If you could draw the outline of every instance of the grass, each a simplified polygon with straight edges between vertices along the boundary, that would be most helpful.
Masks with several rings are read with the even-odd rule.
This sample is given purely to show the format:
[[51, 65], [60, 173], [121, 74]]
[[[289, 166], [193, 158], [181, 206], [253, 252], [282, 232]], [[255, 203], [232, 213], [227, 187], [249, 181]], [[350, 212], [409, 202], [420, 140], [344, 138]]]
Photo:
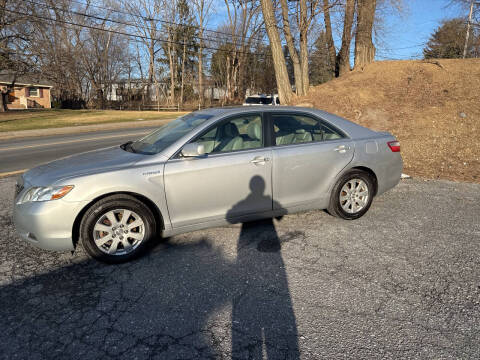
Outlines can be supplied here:
[[145, 111], [130, 111], [108, 110], [79, 110], [51, 109], [47, 110], [27, 110], [9, 111], [4, 113], [0, 113], [0, 132], [63, 127], [110, 123], [150, 120], [166, 120], [173, 119], [186, 113], [184, 112], [167, 112]]

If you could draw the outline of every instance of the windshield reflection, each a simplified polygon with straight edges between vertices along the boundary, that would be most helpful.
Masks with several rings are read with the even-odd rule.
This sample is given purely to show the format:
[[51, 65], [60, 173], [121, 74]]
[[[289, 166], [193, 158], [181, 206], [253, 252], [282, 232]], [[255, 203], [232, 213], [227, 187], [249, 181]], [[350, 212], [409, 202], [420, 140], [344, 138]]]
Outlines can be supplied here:
[[191, 113], [178, 118], [163, 126], [157, 130], [143, 138], [134, 142], [129, 145], [131, 151], [144, 154], [156, 154], [162, 151], [170, 145], [212, 117], [214, 115], [201, 113]]

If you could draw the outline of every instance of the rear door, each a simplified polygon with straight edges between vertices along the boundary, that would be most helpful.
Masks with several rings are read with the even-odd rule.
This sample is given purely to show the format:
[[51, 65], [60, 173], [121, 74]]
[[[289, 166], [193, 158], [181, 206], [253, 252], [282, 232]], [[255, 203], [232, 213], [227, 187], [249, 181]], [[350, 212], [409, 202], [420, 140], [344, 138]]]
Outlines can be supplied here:
[[238, 115], [220, 121], [191, 141], [204, 144], [207, 155], [191, 158], [183, 158], [178, 155], [169, 160], [165, 166], [164, 177], [167, 202], [170, 218], [174, 228], [224, 219], [233, 220], [242, 216], [272, 211], [272, 189], [271, 182], [272, 156], [271, 149], [264, 148], [264, 134], [262, 114], [257, 112]]
[[329, 187], [336, 176], [353, 158], [354, 150], [354, 143], [341, 130], [337, 129], [330, 124], [312, 115], [299, 112], [270, 112], [268, 116], [270, 127], [274, 137], [272, 150], [273, 160], [272, 179], [273, 187], [274, 209], [280, 208], [307, 207], [310, 203], [313, 207], [320, 201], [324, 201], [328, 196]]

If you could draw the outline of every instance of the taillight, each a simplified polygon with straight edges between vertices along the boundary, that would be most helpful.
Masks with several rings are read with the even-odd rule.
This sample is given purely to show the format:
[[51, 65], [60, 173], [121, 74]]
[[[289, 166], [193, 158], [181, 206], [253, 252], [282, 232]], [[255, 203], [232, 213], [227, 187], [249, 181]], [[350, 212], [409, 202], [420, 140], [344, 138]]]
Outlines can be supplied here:
[[391, 141], [387, 143], [392, 152], [400, 152], [400, 142], [398, 141]]

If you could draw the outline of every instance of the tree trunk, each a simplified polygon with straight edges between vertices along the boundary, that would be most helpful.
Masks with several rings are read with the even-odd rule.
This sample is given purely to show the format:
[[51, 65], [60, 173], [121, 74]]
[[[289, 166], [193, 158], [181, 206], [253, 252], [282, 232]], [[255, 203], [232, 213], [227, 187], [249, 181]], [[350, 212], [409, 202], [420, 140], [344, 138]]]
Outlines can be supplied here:
[[226, 90], [224, 96], [224, 105], [227, 101], [228, 102], [229, 95], [231, 90], [231, 64], [230, 55], [227, 55], [226, 58]]
[[331, 23], [330, 12], [329, 13], [330, 7], [329, 0], [323, 0], [323, 7], [326, 36], [327, 43], [329, 58], [329, 67], [333, 77], [335, 76], [335, 74], [336, 52], [332, 32], [332, 27]]
[[288, 5], [287, 0], [280, 0], [281, 4], [283, 24], [284, 33], [288, 48], [291, 59], [293, 64], [295, 85], [296, 94], [300, 96], [305, 95], [303, 91], [302, 73], [301, 68], [299, 56], [296, 47], [295, 49], [294, 39], [291, 31], [288, 13]]
[[336, 76], [340, 76], [350, 71], [350, 46], [352, 38], [352, 28], [355, 11], [355, 0], [346, 0], [345, 10], [344, 23], [342, 39], [342, 44], [336, 60]]
[[180, 102], [183, 106], [184, 98], [184, 93], [185, 73], [185, 68], [186, 48], [186, 40], [184, 37], [183, 42], [184, 40], [183, 47], [182, 62], [181, 69], [182, 73], [181, 78], [181, 87], [180, 98]]
[[309, 24], [307, 20], [307, 5], [306, 0], [300, 0], [300, 61], [302, 76], [303, 94], [307, 94], [309, 89], [309, 70], [308, 47], [308, 38]]
[[97, 97], [97, 108], [100, 109], [104, 109], [105, 105], [104, 98], [104, 93], [101, 87], [97, 87], [96, 89]]
[[285, 105], [289, 103], [293, 95], [290, 84], [286, 65], [276, 21], [273, 8], [272, 0], [261, 0], [262, 11], [269, 40], [273, 59], [276, 80], [280, 102]]
[[[170, 40], [167, 46], [169, 60], [170, 76], [170, 97], [171, 105], [175, 105], [175, 69], [173, 55], [173, 46], [172, 41], [171, 43]], [[169, 40], [172, 38], [169, 35]]]
[[203, 39], [202, 41], [203, 35], [203, 25], [201, 21], [200, 24], [200, 36], [199, 34], [200, 39], [198, 53], [198, 85], [199, 99], [199, 103], [200, 107], [204, 105], [204, 99], [203, 78]]
[[309, 62], [308, 53], [307, 34], [302, 32], [300, 34], [300, 56], [301, 68], [302, 78], [303, 94], [307, 94], [309, 89]]
[[8, 91], [2, 90], [0, 90], [0, 112], [5, 112], [8, 110], [7, 105], [7, 103]]
[[148, 77], [148, 81], [149, 85], [153, 83], [154, 73], [154, 55], [155, 57], [154, 50], [154, 41], [153, 39], [150, 43], [149, 48], [149, 64]]
[[[238, 82], [236, 98], [242, 102], [245, 98], [246, 91], [245, 86], [245, 70], [244, 62], [246, 62], [245, 55], [243, 54], [239, 54], [239, 56], [237, 60], [238, 73], [238, 77], [237, 82]], [[241, 50], [246, 51], [246, 48]]]
[[236, 52], [234, 54], [232, 67], [231, 68], [232, 73], [231, 82], [231, 94], [229, 95], [230, 101], [234, 100], [235, 98], [236, 91], [238, 86], [238, 56]]
[[376, 5], [376, 0], [358, 0], [357, 29], [355, 43], [355, 62], [354, 69], [358, 69], [374, 61], [375, 53], [375, 48], [372, 39], [372, 34]]

